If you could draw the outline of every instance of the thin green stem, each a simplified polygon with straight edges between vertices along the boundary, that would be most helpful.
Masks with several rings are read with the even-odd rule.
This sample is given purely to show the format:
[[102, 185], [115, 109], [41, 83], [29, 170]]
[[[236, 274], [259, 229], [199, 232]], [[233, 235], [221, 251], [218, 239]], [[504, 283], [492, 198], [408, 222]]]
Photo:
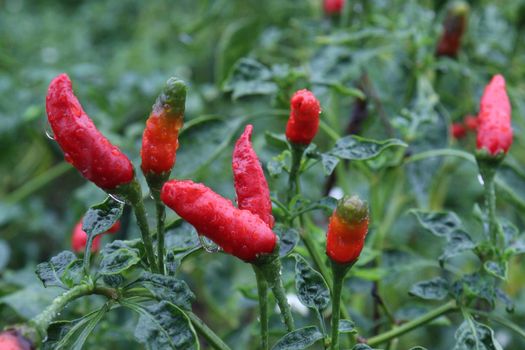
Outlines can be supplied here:
[[260, 270], [257, 265], [252, 264], [255, 273], [257, 284], [259, 303], [259, 315], [260, 327], [261, 341], [262, 349], [267, 350], [269, 346], [268, 319], [268, 284], [264, 277], [263, 273]]
[[155, 199], [156, 206], [157, 228], [157, 244], [158, 266], [160, 274], [165, 274], [165, 266], [164, 262], [165, 250], [165, 236], [164, 225], [166, 214], [165, 207], [159, 197]]
[[484, 187], [486, 206], [488, 211], [489, 227], [490, 236], [492, 241], [496, 246], [500, 246], [498, 240], [499, 239], [498, 234], [499, 229], [498, 228], [498, 223], [496, 213], [496, 196], [495, 191], [494, 178], [490, 178], [485, 182]]
[[305, 147], [301, 145], [292, 144], [292, 148], [291, 152], [292, 156], [291, 166], [289, 175], [288, 198], [289, 203], [295, 195], [299, 193], [299, 175], [301, 162]]
[[137, 222], [141, 233], [145, 249], [148, 262], [152, 271], [157, 272], [159, 271], [156, 264], [152, 241], [149, 230], [149, 225], [148, 225], [146, 212], [142, 198], [139, 196], [132, 204]]
[[191, 322], [195, 329], [201, 336], [205, 338], [214, 349], [219, 350], [231, 350], [231, 348], [215, 333], [195, 314], [187, 311], [186, 313]]
[[469, 312], [485, 317], [513, 331], [524, 339], [525, 339], [525, 330], [523, 329], [519, 326], [511, 321], [501, 317], [485, 312], [473, 309], [468, 309]]
[[427, 323], [450, 312], [457, 311], [458, 309], [455, 300], [453, 300], [415, 319], [391, 330], [368, 339], [367, 344], [372, 347], [376, 346], [389, 341], [402, 335]]
[[444, 156], [452, 156], [462, 158], [471, 162], [475, 164], [475, 157], [469, 153], [463, 151], [452, 149], [434, 149], [436, 150], [431, 150], [415, 154], [409, 157], [405, 158], [404, 163], [406, 164], [435, 157]]
[[341, 304], [341, 295], [343, 284], [344, 279], [347, 273], [350, 269], [353, 264], [346, 264], [342, 265], [332, 261], [332, 272], [333, 276], [332, 293], [332, 309], [331, 332], [331, 350], [339, 350], [339, 325], [341, 310], [340, 306]]

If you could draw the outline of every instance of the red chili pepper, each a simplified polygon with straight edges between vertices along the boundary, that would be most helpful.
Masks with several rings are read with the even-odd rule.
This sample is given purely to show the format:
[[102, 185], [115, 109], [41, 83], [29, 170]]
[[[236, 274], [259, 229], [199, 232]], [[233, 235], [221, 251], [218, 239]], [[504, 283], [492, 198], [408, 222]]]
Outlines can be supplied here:
[[121, 226], [121, 224], [120, 220], [117, 220], [111, 228], [106, 231], [106, 233], [116, 233], [120, 230]]
[[319, 102], [311, 92], [306, 89], [296, 91], [291, 100], [291, 110], [286, 129], [286, 138], [292, 143], [304, 145], [310, 144], [318, 130], [320, 120], [319, 119], [319, 115], [321, 110]]
[[[71, 246], [73, 251], [79, 253], [84, 251], [86, 247], [88, 236], [86, 232], [82, 228], [82, 219], [75, 226], [72, 233], [71, 240]], [[97, 235], [93, 240], [91, 248], [91, 252], [96, 252], [100, 250], [100, 243], [101, 235]]]
[[461, 123], [453, 123], [450, 128], [450, 131], [452, 135], [455, 139], [460, 139], [466, 136], [467, 132], [467, 130], [465, 126]]
[[513, 142], [513, 134], [511, 122], [511, 107], [509, 99], [506, 92], [505, 81], [502, 75], [496, 75], [486, 87], [482, 96], [480, 106], [480, 112], [478, 118], [477, 141], [477, 149], [486, 149], [490, 155], [495, 155], [501, 152], [507, 153]]
[[369, 224], [368, 209], [366, 202], [361, 201], [357, 196], [345, 196], [339, 201], [336, 209], [330, 218], [327, 236], [326, 254], [334, 261], [341, 264], [347, 264], [354, 263], [358, 258], [363, 248]]
[[171, 78], [167, 82], [163, 91], [159, 96], [153, 106], [152, 111], [146, 123], [146, 128], [143, 134], [141, 153], [142, 160], [141, 169], [145, 175], [151, 174], [158, 175], [169, 174], [175, 163], [176, 159], [176, 152], [179, 146], [178, 139], [179, 130], [182, 128], [185, 108], [186, 90], [186, 86], [184, 82], [176, 78]]
[[251, 143], [252, 125], [247, 125], [243, 133], [234, 146], [232, 166], [233, 170], [235, 190], [237, 195], [237, 202], [239, 209], [244, 209], [249, 211], [258, 216], [272, 228], [274, 224], [274, 219], [272, 215], [272, 204], [270, 198], [269, 188], [262, 168], [257, 155], [254, 150]]
[[468, 130], [472, 131], [476, 131], [478, 126], [478, 119], [476, 116], [468, 115], [464, 117], [464, 124], [467, 129]]
[[467, 25], [467, 17], [469, 10], [469, 5], [461, 1], [453, 4], [447, 12], [447, 16], [443, 25], [443, 32], [436, 49], [436, 56], [441, 56], [456, 57], [461, 45], [461, 40]]
[[79, 170], [84, 177], [93, 182], [102, 189], [111, 190], [121, 185], [131, 182], [134, 177], [134, 170], [130, 161], [117, 147], [113, 145], [103, 136], [83, 109], [75, 95], [73, 94], [71, 81], [66, 74], [61, 74], [51, 81], [46, 99], [46, 108], [49, 122], [58, 143], [64, 152], [65, 159]]
[[235, 256], [247, 262], [254, 262], [259, 255], [272, 253], [276, 245], [277, 237], [262, 219], [248, 211], [235, 208], [229, 200], [221, 196], [202, 184], [196, 183], [189, 180], [172, 180], [165, 183], [161, 192], [161, 198], [163, 202], [185, 220], [196, 228], [197, 232], [209, 238], [221, 247], [225, 252]]
[[345, 4], [345, 0], [324, 0], [323, 4], [324, 12], [329, 15], [340, 14]]
[[27, 339], [19, 332], [15, 330], [7, 330], [0, 332], [0, 350], [31, 350], [35, 349], [29, 340]]

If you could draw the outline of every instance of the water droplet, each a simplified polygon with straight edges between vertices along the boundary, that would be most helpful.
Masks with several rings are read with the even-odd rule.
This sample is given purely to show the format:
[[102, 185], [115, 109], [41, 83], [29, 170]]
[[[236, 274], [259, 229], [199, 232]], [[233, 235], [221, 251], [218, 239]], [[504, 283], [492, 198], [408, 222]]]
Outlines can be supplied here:
[[117, 196], [113, 194], [109, 194], [110, 197], [114, 200], [120, 203], [124, 204], [126, 202], [121, 198], [120, 198]]
[[47, 138], [49, 138], [49, 139], [54, 141], [55, 139], [55, 137], [53, 131], [49, 129], [45, 129], [44, 131]]
[[481, 185], [484, 185], [484, 182], [482, 176], [478, 174], [478, 180]]

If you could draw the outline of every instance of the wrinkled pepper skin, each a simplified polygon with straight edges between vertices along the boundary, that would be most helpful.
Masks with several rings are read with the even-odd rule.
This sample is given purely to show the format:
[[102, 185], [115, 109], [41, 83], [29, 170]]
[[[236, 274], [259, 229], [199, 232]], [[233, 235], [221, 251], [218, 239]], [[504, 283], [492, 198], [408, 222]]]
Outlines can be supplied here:
[[467, 18], [469, 10], [469, 5], [461, 1], [453, 4], [447, 12], [447, 16], [443, 25], [443, 32], [436, 49], [436, 56], [456, 57], [461, 46], [461, 41], [467, 26]]
[[328, 15], [334, 15], [339, 14], [342, 12], [345, 2], [345, 0], [324, 0], [323, 2], [323, 6], [324, 12]]
[[291, 100], [291, 106], [290, 116], [286, 128], [286, 136], [289, 142], [293, 143], [293, 144], [306, 145], [310, 144], [318, 131], [320, 121], [319, 117], [321, 110], [320, 104], [316, 97], [307, 89], [296, 91]]
[[142, 140], [141, 157], [142, 159], [141, 168], [144, 174], [150, 174], [161, 175], [166, 173], [170, 173], [176, 161], [176, 152], [179, 145], [178, 138], [179, 132], [183, 124], [186, 94], [187, 89], [184, 82], [176, 78], [172, 78], [168, 80], [163, 91], [157, 99], [148, 118]]
[[0, 350], [31, 350], [35, 349], [31, 342], [20, 334], [15, 330], [7, 330], [0, 332]]
[[261, 165], [257, 155], [254, 150], [251, 143], [251, 137], [253, 129], [253, 125], [247, 125], [243, 133], [237, 141], [234, 148], [232, 160], [232, 165], [234, 180], [235, 192], [236, 190], [238, 208], [247, 210], [258, 216], [272, 229], [274, 225], [274, 219], [272, 215], [272, 206], [269, 188]]
[[490, 155], [494, 156], [501, 152], [507, 153], [511, 146], [513, 141], [513, 132], [511, 122], [511, 106], [506, 91], [505, 79], [500, 75], [495, 75], [485, 89], [481, 99], [480, 110], [478, 117], [477, 140], [477, 146], [478, 150], [486, 150]]
[[[87, 233], [82, 229], [82, 220], [76, 224], [73, 230], [71, 238], [71, 247], [74, 252], [79, 253], [84, 252], [87, 243], [88, 237]], [[97, 235], [93, 240], [91, 248], [91, 252], [98, 252], [100, 249], [100, 243], [101, 235]]]
[[75, 95], [73, 94], [71, 81], [66, 74], [61, 74], [51, 81], [46, 99], [46, 107], [48, 119], [56, 140], [63, 151], [66, 160], [79, 170], [83, 176], [105, 190], [111, 190], [121, 185], [131, 182], [134, 177], [133, 167], [129, 159], [115, 146], [111, 144], [97, 128], [83, 109]]
[[172, 180], [165, 183], [161, 192], [161, 200], [181, 217], [193, 226], [201, 234], [212, 240], [226, 252], [246, 262], [254, 262], [260, 254], [271, 254], [276, 247], [277, 237], [265, 222], [257, 216], [246, 210], [242, 210], [234, 207], [231, 201], [221, 196], [202, 184], [196, 183], [189, 180]]
[[332, 261], [342, 264], [353, 264], [358, 258], [364, 246], [366, 235], [368, 231], [369, 220], [368, 215], [368, 208], [366, 202], [361, 201], [357, 196], [350, 197], [346, 196], [339, 201], [336, 209], [330, 218], [328, 227], [326, 252]]

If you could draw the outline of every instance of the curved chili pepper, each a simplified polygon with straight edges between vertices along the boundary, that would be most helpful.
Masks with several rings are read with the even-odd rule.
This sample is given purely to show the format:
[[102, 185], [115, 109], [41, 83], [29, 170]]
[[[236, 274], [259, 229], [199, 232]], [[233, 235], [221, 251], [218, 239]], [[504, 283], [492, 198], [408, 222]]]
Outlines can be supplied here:
[[345, 0], [324, 0], [323, 3], [324, 12], [329, 15], [340, 14], [345, 4]]
[[478, 117], [477, 142], [477, 147], [479, 150], [486, 149], [490, 155], [495, 155], [501, 152], [507, 153], [513, 142], [513, 134], [511, 122], [511, 107], [509, 99], [506, 92], [505, 81], [502, 75], [495, 75], [485, 89], [481, 99], [479, 116]]
[[176, 78], [171, 78], [167, 82], [165, 87], [153, 106], [151, 113], [147, 121], [142, 140], [141, 156], [142, 160], [141, 169], [145, 175], [151, 174], [158, 175], [169, 174], [176, 161], [176, 152], [179, 146], [178, 139], [179, 130], [182, 128], [185, 108], [186, 90], [186, 86], [184, 82]]
[[35, 349], [29, 340], [25, 338], [22, 334], [15, 330], [7, 330], [0, 332], [0, 349], [5, 350], [31, 350]]
[[232, 162], [235, 189], [237, 196], [237, 200], [238, 208], [247, 210], [258, 216], [272, 228], [274, 224], [274, 219], [272, 215], [272, 206], [268, 184], [265, 178], [264, 173], [257, 155], [254, 150], [251, 143], [252, 125], [247, 125], [243, 133], [237, 141], [234, 148]]
[[316, 97], [311, 92], [306, 89], [296, 91], [291, 100], [291, 110], [286, 129], [286, 137], [291, 143], [303, 145], [309, 145], [317, 133], [319, 126], [319, 115], [321, 111], [320, 104]]
[[447, 16], [443, 25], [443, 32], [436, 49], [436, 56], [441, 56], [456, 57], [461, 45], [461, 40], [467, 25], [467, 17], [469, 10], [468, 4], [461, 2], [457, 2], [451, 6], [447, 13]]
[[64, 152], [65, 159], [80, 171], [83, 176], [104, 190], [111, 190], [121, 185], [130, 183], [134, 177], [133, 167], [129, 159], [115, 146], [111, 144], [97, 128], [83, 109], [75, 95], [73, 94], [71, 81], [66, 74], [61, 74], [51, 81], [46, 99], [46, 107], [48, 119], [56, 140]]
[[196, 183], [189, 180], [172, 180], [165, 183], [161, 192], [161, 198], [163, 202], [185, 220], [196, 228], [197, 232], [209, 238], [221, 247], [225, 252], [235, 256], [247, 262], [254, 262], [259, 255], [272, 253], [276, 245], [277, 237], [265, 222], [257, 216], [246, 210], [242, 210], [234, 207], [231, 201], [221, 196], [202, 184]]
[[356, 196], [345, 196], [339, 201], [336, 209], [330, 218], [327, 237], [326, 253], [332, 260], [340, 264], [350, 264], [355, 262], [358, 258], [363, 248], [369, 224], [368, 209], [367, 203], [362, 201]]

